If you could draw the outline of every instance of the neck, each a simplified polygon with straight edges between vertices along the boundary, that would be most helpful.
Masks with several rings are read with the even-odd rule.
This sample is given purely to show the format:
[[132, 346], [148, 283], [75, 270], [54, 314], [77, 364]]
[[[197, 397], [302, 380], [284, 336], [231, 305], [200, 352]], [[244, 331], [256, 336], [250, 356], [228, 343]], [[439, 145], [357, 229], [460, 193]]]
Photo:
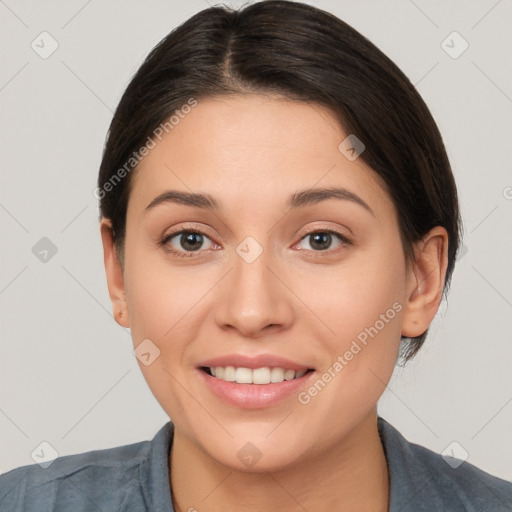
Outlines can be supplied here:
[[389, 479], [385, 453], [378, 434], [376, 410], [372, 410], [348, 435], [329, 451], [300, 462], [295, 466], [282, 471], [254, 473], [240, 472], [225, 466], [214, 460], [175, 429], [170, 459], [171, 488], [176, 512], [192, 512], [206, 507], [210, 512], [248, 510], [266, 511], [285, 510], [293, 511], [341, 509], [345, 512], [387, 512], [389, 499]]

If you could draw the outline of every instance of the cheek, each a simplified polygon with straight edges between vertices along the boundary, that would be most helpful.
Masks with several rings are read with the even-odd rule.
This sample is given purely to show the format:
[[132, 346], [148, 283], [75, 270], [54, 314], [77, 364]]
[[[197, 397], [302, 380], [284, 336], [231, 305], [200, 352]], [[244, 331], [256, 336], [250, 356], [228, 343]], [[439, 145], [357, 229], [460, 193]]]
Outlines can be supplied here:
[[312, 309], [329, 329], [317, 345], [317, 350], [330, 354], [323, 361], [322, 372], [327, 372], [325, 379], [337, 383], [328, 386], [334, 391], [332, 407], [337, 408], [342, 401], [346, 407], [361, 407], [363, 402], [374, 404], [383, 391], [395, 367], [400, 341], [406, 282], [405, 273], [405, 260], [400, 242], [390, 243], [359, 253], [356, 257], [349, 259], [335, 271], [329, 268], [315, 274], [314, 287], [304, 288], [299, 296], [307, 296]]
[[149, 243], [142, 233], [135, 232], [131, 237], [128, 231], [126, 243], [125, 282], [126, 297], [133, 339], [135, 344], [146, 338], [158, 340], [163, 340], [181, 316], [185, 315], [184, 306], [190, 303], [189, 297], [197, 296], [197, 292], [187, 281], [191, 277], [178, 268], [172, 266], [166, 261], [161, 248], [150, 248], [144, 245]]
[[362, 332], [376, 324], [379, 331], [385, 331], [384, 335], [392, 337], [400, 336], [400, 322], [406, 284], [404, 256], [400, 246], [396, 248], [391, 242], [386, 248], [381, 244], [373, 250], [367, 250], [355, 253], [338, 266], [318, 268], [313, 271], [310, 279], [297, 279], [296, 284], [301, 287], [298, 295], [305, 298], [307, 304], [329, 328], [339, 347], [343, 348], [344, 342], [355, 338]]
[[148, 253], [133, 251], [129, 263], [127, 260], [125, 282], [132, 340], [136, 354], [150, 353], [149, 361], [141, 355], [137, 355], [139, 367], [151, 391], [164, 410], [183, 415], [185, 410], [184, 402], [180, 394], [180, 387], [177, 383], [182, 382], [185, 369], [184, 362], [189, 336], [190, 320], [194, 321], [194, 310], [192, 306], [198, 299], [198, 291], [180, 271], [157, 261]]
[[[185, 373], [190, 365], [190, 349], [194, 340], [201, 337], [201, 331], [205, 325], [205, 319], [209, 311], [209, 301], [215, 292], [215, 286], [224, 272], [222, 268], [185, 266], [173, 264], [157, 249], [148, 250], [134, 247], [126, 263], [125, 282], [127, 306], [130, 318], [130, 325], [133, 342], [136, 348], [143, 340], [150, 339], [160, 351], [155, 367], [164, 367], [176, 375]], [[142, 371], [146, 372], [148, 367], [141, 366]]]
[[335, 333], [324, 335], [315, 347], [317, 351], [323, 351], [324, 356], [315, 381], [299, 395], [299, 402], [309, 413], [311, 428], [328, 418], [341, 418], [348, 424], [355, 425], [375, 406], [386, 387], [395, 367], [400, 343], [402, 313], [403, 309], [403, 289], [405, 281], [401, 258], [397, 257], [396, 266], [390, 266], [385, 273], [386, 264], [365, 262], [364, 269], [352, 268], [325, 282], [324, 293], [316, 293], [317, 312], [322, 312], [322, 320]]

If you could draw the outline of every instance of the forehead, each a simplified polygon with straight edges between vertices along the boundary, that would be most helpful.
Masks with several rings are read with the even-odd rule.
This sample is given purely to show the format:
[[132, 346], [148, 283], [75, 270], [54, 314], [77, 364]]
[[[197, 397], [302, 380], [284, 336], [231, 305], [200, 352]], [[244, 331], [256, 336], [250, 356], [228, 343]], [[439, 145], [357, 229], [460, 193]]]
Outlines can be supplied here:
[[173, 126], [161, 138], [140, 163], [133, 178], [129, 209], [144, 209], [154, 197], [169, 189], [193, 193], [205, 192], [219, 199], [220, 207], [248, 208], [248, 201], [270, 208], [273, 203], [284, 205], [294, 191], [315, 188], [342, 187], [372, 203], [381, 202], [383, 207], [393, 207], [379, 177], [359, 158], [351, 161], [338, 146], [348, 135], [331, 112], [320, 105], [284, 99], [278, 96], [246, 95], [233, 95], [201, 100], [185, 116], [175, 117]]

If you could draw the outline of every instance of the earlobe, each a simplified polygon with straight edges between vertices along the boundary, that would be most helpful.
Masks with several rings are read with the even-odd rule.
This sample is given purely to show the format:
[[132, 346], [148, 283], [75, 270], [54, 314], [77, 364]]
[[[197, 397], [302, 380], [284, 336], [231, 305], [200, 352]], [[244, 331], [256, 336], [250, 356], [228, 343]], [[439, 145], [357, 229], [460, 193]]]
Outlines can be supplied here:
[[113, 314], [114, 318], [118, 324], [126, 328], [130, 328], [130, 322], [126, 299], [123, 268], [117, 254], [115, 246], [111, 221], [108, 219], [103, 218], [100, 223], [100, 229], [102, 240], [104, 255], [104, 262], [109, 293], [112, 304]]
[[447, 268], [448, 238], [446, 230], [440, 226], [436, 226], [420, 241], [414, 246], [414, 261], [410, 263], [407, 278], [407, 288], [402, 327], [402, 336], [411, 338], [419, 336], [427, 330], [435, 315], [441, 302]]

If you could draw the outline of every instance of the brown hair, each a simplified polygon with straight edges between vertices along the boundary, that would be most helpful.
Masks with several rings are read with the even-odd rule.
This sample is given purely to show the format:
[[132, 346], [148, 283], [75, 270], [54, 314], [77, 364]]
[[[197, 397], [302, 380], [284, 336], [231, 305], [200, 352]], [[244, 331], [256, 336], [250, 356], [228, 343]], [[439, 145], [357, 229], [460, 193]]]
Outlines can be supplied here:
[[[120, 101], [109, 129], [99, 173], [97, 194], [101, 216], [111, 219], [118, 255], [122, 262], [127, 209], [131, 180], [138, 160], [132, 156], [154, 136], [154, 130], [192, 100], [234, 93], [275, 93], [289, 98], [323, 105], [334, 113], [347, 133], [355, 134], [366, 146], [360, 157], [381, 177], [396, 207], [405, 254], [411, 258], [412, 244], [420, 239], [434, 226], [444, 226], [449, 236], [448, 265], [444, 290], [446, 294], [454, 266], [461, 233], [461, 225], [456, 187], [441, 135], [424, 101], [409, 80], [392, 61], [364, 36], [335, 16], [309, 5], [281, 0], [267, 0], [236, 10], [225, 7], [208, 8], [196, 14], [165, 37], [149, 54], [129, 84]], [[406, 361], [416, 353], [425, 340], [427, 332], [415, 338], [402, 340], [402, 357]]]

